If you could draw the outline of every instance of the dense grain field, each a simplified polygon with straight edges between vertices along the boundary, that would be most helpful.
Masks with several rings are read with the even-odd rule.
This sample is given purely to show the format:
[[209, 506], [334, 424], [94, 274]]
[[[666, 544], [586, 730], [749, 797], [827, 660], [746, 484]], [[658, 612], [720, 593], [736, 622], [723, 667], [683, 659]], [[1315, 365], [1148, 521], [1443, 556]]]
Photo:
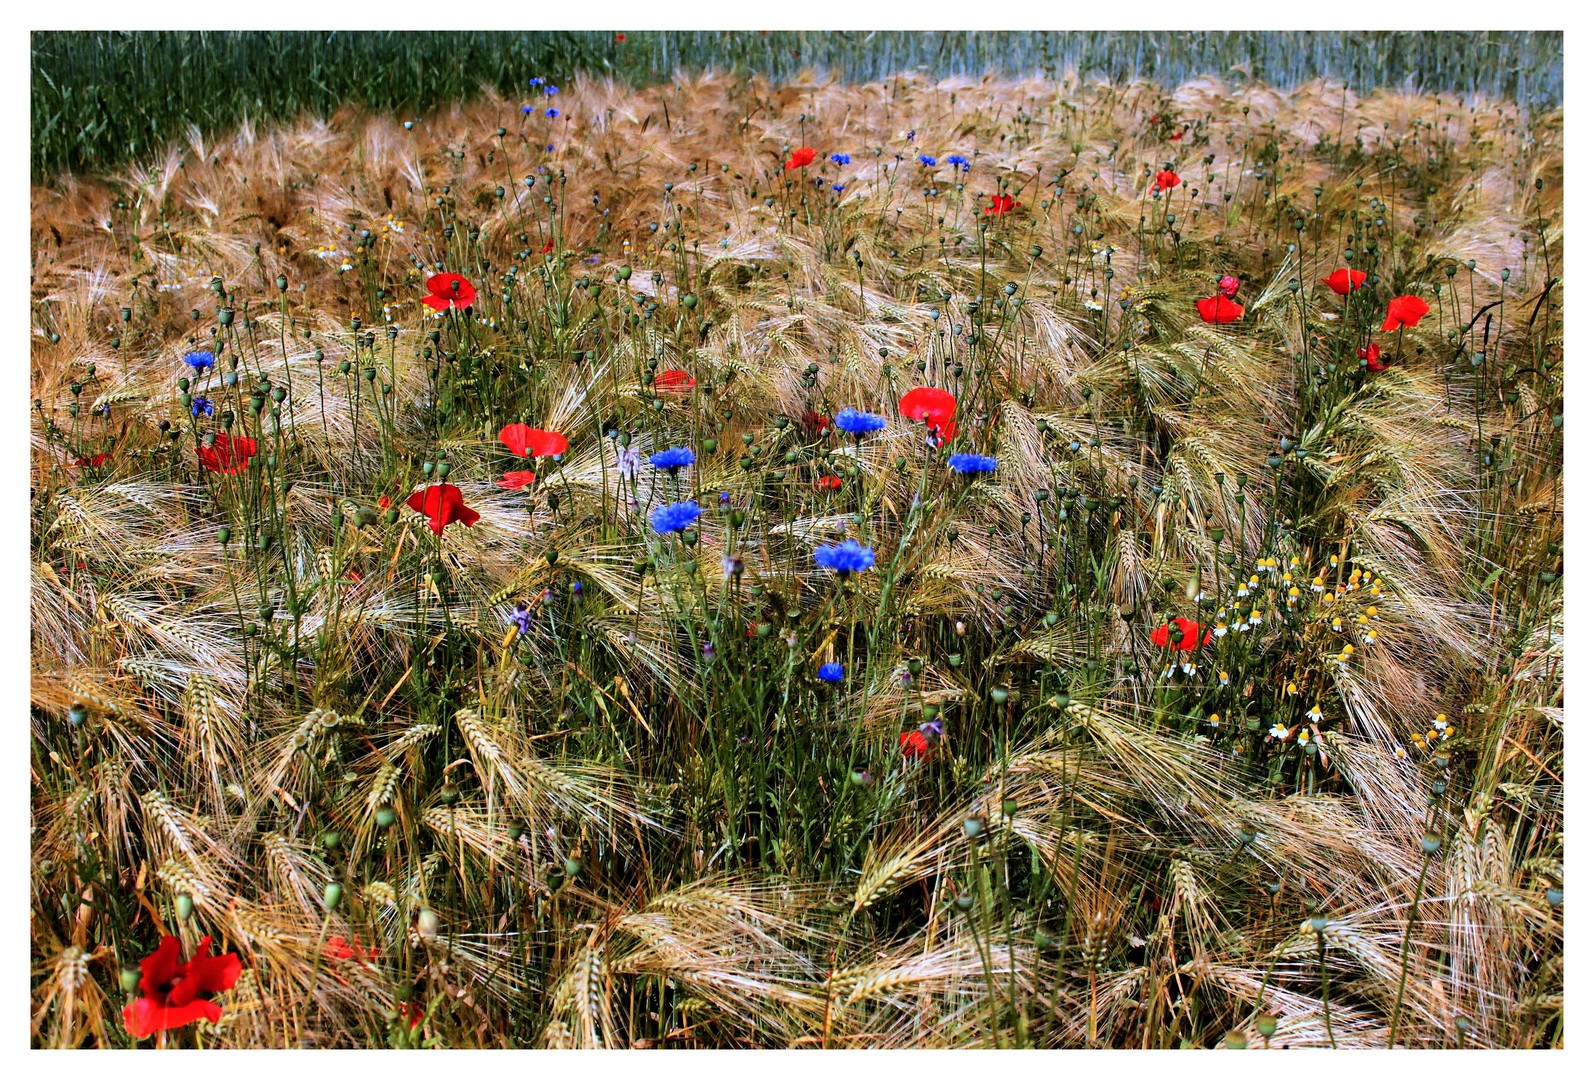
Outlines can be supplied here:
[[[699, 78], [640, 93], [593, 80], [399, 120], [359, 115], [200, 137], [106, 180], [55, 179], [32, 192], [32, 1040], [42, 1046], [1178, 1047], [1548, 1047], [1562, 1042], [1561, 113], [1438, 96], [1089, 81], [1055, 82], [900, 79], [865, 85]], [[206, 947], [237, 959], [179, 966]]]

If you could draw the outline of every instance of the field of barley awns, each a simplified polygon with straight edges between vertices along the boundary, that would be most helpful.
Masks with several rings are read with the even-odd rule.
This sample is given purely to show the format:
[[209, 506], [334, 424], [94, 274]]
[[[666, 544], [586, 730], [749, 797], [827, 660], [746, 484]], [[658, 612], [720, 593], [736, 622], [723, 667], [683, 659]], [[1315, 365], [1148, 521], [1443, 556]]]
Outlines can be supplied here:
[[1185, 84], [900, 79], [865, 85], [702, 77], [643, 93], [582, 79], [408, 119], [356, 114], [189, 140], [106, 179], [58, 178], [32, 191], [32, 1037], [37, 1046], [582, 1047], [1543, 1047], [1562, 1043], [1562, 114], [1453, 97]]

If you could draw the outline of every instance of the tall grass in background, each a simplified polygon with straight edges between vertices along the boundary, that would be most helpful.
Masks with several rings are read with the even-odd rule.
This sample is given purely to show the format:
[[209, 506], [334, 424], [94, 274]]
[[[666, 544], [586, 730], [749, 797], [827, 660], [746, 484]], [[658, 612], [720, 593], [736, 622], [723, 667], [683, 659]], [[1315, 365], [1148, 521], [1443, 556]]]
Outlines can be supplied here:
[[614, 32], [184, 32], [40, 32], [32, 35], [33, 180], [64, 171], [93, 171], [157, 153], [192, 124], [208, 135], [241, 122], [327, 114], [349, 103], [384, 111], [422, 111], [493, 88], [508, 95], [522, 91], [531, 73], [566, 79], [577, 71], [613, 76], [632, 86], [664, 81], [676, 71], [723, 70], [786, 79], [808, 68], [863, 82], [909, 71], [927, 75], [1061, 75], [1066, 70], [1118, 80], [1146, 77], [1171, 85], [1203, 73], [1239, 71], [1286, 89], [1322, 75], [1342, 79], [1358, 92], [1380, 87], [1490, 95], [1539, 109], [1561, 102], [1562, 36], [1559, 32], [955, 32], [630, 32], [619, 42]]

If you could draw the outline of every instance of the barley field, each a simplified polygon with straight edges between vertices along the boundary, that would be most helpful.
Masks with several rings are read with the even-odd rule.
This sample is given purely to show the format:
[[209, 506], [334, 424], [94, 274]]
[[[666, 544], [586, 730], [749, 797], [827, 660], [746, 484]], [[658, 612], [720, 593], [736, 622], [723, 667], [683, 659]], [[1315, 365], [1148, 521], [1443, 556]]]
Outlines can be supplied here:
[[1081, 75], [1053, 79], [688, 75], [650, 90], [585, 76], [406, 116], [360, 110], [189, 136], [106, 175], [58, 174], [34, 184], [31, 211], [31, 1027], [39, 1047], [1559, 1047], [1563, 1041], [1562, 111], [1503, 98], [1365, 91], [1317, 79], [1288, 90], [1201, 76], [1173, 85]]

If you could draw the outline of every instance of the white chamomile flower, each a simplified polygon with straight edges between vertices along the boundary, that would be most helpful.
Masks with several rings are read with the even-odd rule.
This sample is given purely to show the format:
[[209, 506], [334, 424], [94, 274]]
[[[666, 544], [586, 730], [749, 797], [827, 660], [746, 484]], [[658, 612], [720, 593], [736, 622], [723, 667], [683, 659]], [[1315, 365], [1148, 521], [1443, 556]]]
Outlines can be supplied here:
[[1288, 737], [1290, 730], [1281, 723], [1275, 723], [1268, 733], [1271, 737], [1281, 740]]
[[1319, 702], [1312, 706], [1307, 715], [1309, 720], [1314, 723], [1322, 722], [1323, 717], [1323, 713]]

